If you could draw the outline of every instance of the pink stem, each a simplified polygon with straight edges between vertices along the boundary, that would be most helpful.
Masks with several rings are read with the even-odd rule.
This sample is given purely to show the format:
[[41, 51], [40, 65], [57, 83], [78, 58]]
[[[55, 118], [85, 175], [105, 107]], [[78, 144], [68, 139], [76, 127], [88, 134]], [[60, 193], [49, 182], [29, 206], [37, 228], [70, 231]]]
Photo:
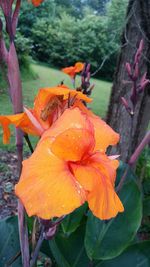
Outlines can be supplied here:
[[134, 165], [134, 164], [137, 160], [141, 153], [145, 147], [146, 145], [150, 143], [150, 130], [145, 136], [135, 151], [132, 155], [128, 163], [130, 166]]
[[128, 171], [130, 168], [131, 167], [135, 164], [143, 150], [146, 146], [147, 145], [150, 143], [150, 131], [148, 131], [148, 132], [143, 139], [135, 151], [132, 155], [128, 163], [127, 168], [126, 168], [122, 177], [118, 186], [117, 187], [116, 191], [119, 192], [122, 187], [126, 178]]
[[[8, 78], [10, 89], [10, 93], [13, 106], [13, 110], [15, 114], [23, 111], [22, 88], [19, 65], [16, 50], [14, 43], [14, 34], [16, 29], [21, 1], [17, 0], [13, 18], [12, 20], [12, 5], [13, 1], [4, 1], [4, 2], [0, 0], [0, 6], [1, 6], [5, 16], [7, 32], [8, 32], [10, 39], [10, 44], [9, 51], [7, 52], [4, 41], [2, 37], [0, 39], [0, 43], [1, 55], [4, 61], [6, 62], [8, 70]], [[22, 255], [22, 259], [23, 267], [29, 267], [29, 251], [28, 234], [27, 225], [25, 219], [25, 214], [23, 205], [19, 201], [18, 206], [18, 217], [19, 227], [20, 243]], [[16, 129], [16, 144], [18, 160], [18, 169], [19, 175], [21, 174], [23, 155], [23, 135], [22, 130]]]

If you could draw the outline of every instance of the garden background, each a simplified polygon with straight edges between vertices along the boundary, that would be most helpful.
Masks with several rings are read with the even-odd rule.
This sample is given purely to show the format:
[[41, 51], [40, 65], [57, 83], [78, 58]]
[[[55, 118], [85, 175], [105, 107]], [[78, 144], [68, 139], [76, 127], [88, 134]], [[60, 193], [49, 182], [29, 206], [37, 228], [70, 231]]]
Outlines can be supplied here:
[[[122, 0], [45, 0], [37, 9], [25, 1], [22, 2], [15, 41], [20, 66], [23, 89], [24, 105], [31, 108], [35, 96], [39, 88], [55, 86], [63, 81], [67, 86], [73, 87], [70, 79], [61, 70], [61, 68], [74, 65], [77, 61], [86, 62], [91, 64], [91, 83], [95, 85], [92, 95], [93, 101], [89, 106], [94, 113], [113, 124], [113, 120], [110, 116], [112, 104], [110, 100], [112, 100], [111, 88], [119, 79], [117, 75], [117, 71], [124, 46], [123, 40], [125, 35], [129, 29], [130, 18], [136, 14], [130, 12], [130, 6], [134, 1]], [[138, 253], [136, 250], [134, 243], [137, 236], [142, 240], [149, 242], [150, 234], [150, 168], [150, 152], [147, 146], [139, 158], [136, 168], [136, 174], [142, 183], [143, 205], [144, 216], [137, 235], [126, 252], [113, 262], [104, 262], [105, 255], [101, 256], [102, 262], [94, 262], [95, 266], [118, 267], [120, 263], [124, 262], [125, 266], [136, 263], [137, 253], [143, 258], [139, 260], [143, 267], [150, 267], [149, 251], [145, 244], [138, 245]], [[17, 214], [17, 201], [14, 195], [14, 186], [17, 181], [17, 167], [16, 169], [17, 158], [15, 154], [15, 131], [12, 135], [10, 144], [4, 146], [2, 142], [2, 129], [0, 129], [0, 153], [1, 157], [0, 168], [0, 218], [5, 218], [8, 216]], [[11, 114], [12, 110], [7, 89], [8, 88], [6, 67], [4, 62], [0, 62], [0, 114]], [[133, 48], [134, 39], [129, 41], [129, 44], [132, 48], [132, 57], [129, 51], [127, 58], [125, 56], [122, 63], [123, 73], [126, 73], [125, 64], [128, 61], [132, 62], [141, 39], [147, 38], [142, 33], [137, 22], [139, 34], [137, 42]], [[69, 267], [59, 251], [56, 256], [54, 251], [57, 251], [56, 244], [53, 243], [51, 249], [56, 260], [59, 267]], [[78, 235], [83, 234], [82, 226], [77, 225], [73, 222], [64, 223], [64, 231], [71, 231], [71, 235], [77, 227]], [[148, 127], [149, 117], [141, 125], [145, 134]], [[121, 92], [117, 99], [113, 101], [114, 107], [116, 100], [117, 105], [121, 106]], [[126, 85], [127, 74], [124, 74], [124, 78], [119, 74], [122, 80], [122, 87]], [[62, 240], [58, 240], [58, 244], [61, 245], [66, 259], [67, 257], [66, 248], [61, 244]], [[29, 155], [29, 149], [25, 142], [24, 158]], [[86, 262], [81, 265], [76, 265], [78, 262], [71, 265], [72, 259], [68, 259], [70, 266], [86, 266]], [[139, 216], [138, 211], [135, 215], [135, 220], [138, 225]], [[131, 205], [128, 217], [130, 217], [135, 201]], [[30, 138], [34, 147], [36, 143], [36, 138]], [[79, 256], [79, 263], [84, 257], [84, 253]], [[38, 266], [47, 266], [40, 262], [44, 259], [39, 260]], [[89, 255], [92, 255], [92, 249], [89, 245]], [[138, 202], [138, 193], [135, 188], [136, 197]], [[75, 246], [74, 236], [71, 242]], [[80, 84], [77, 76], [76, 85]], [[108, 245], [108, 237], [106, 236], [106, 245]], [[117, 229], [112, 226], [112, 232], [115, 228], [117, 236]], [[139, 114], [142, 109], [140, 106], [138, 109]], [[148, 54], [143, 54], [149, 60]], [[122, 162], [121, 168], [126, 168]], [[110, 256], [113, 249], [110, 247]], [[122, 157], [128, 159], [129, 155]], [[145, 52], [148, 47], [146, 42]], [[5, 35], [6, 41], [9, 36]], [[121, 239], [122, 230], [119, 234]], [[139, 141], [138, 137], [135, 147]], [[145, 60], [143, 64], [145, 70]], [[100, 243], [96, 245], [99, 248]], [[77, 255], [71, 257], [77, 258]], [[147, 252], [141, 253], [142, 250]], [[0, 14], [4, 22], [2, 14]], [[148, 75], [150, 70], [148, 67]], [[133, 176], [131, 172], [129, 176]], [[89, 228], [93, 226], [88, 225]]]

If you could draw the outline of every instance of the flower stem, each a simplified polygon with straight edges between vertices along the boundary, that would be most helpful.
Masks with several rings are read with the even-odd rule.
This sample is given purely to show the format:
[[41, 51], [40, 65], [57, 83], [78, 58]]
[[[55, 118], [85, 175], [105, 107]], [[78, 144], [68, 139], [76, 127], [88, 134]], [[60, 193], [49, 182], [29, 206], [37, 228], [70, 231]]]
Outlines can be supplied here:
[[31, 153], [35, 152], [34, 151], [34, 149], [33, 148], [30, 140], [28, 134], [24, 134], [24, 137], [29, 147]]
[[126, 178], [128, 172], [130, 168], [131, 167], [135, 164], [138, 158], [145, 147], [147, 145], [150, 143], [150, 131], [148, 131], [148, 132], [143, 139], [135, 151], [132, 155], [129, 161], [128, 160], [128, 164], [120, 181], [119, 185], [118, 185], [116, 190], [117, 192], [120, 191], [120, 190], [122, 187]]
[[44, 229], [42, 226], [42, 228], [39, 239], [37, 243], [36, 247], [31, 260], [30, 263], [30, 267], [34, 267], [34, 266], [36, 263], [39, 253], [41, 246], [44, 240]]

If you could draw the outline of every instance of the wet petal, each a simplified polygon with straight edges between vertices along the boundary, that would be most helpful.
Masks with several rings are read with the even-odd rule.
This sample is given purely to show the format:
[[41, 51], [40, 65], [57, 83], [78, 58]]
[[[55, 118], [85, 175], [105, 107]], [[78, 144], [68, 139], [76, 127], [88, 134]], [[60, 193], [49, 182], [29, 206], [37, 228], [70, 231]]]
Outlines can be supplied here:
[[96, 178], [98, 174], [98, 170], [97, 172], [96, 168], [90, 167], [92, 166], [78, 164], [74, 163], [70, 163], [70, 167], [73, 173], [73, 174], [82, 187], [87, 191], [91, 191], [96, 185]]
[[21, 200], [26, 209], [29, 216], [36, 215], [41, 218], [45, 219], [49, 219], [53, 217], [59, 217], [63, 215], [67, 214], [71, 212], [75, 209], [83, 204], [86, 199], [85, 191], [84, 191], [71, 173], [67, 163], [64, 161], [58, 158], [52, 153], [50, 149], [51, 145], [51, 139], [47, 139], [40, 142], [32, 156], [27, 160], [23, 161], [23, 169], [20, 181], [16, 186], [15, 190], [17, 195]]
[[88, 131], [92, 134], [94, 134], [94, 130], [93, 126], [86, 115], [78, 108], [72, 108], [64, 111], [64, 112], [58, 119], [51, 127], [49, 130], [45, 131], [42, 137], [42, 139], [49, 137], [57, 138], [55, 137], [62, 133], [69, 129], [83, 129]]
[[111, 160], [106, 154], [97, 152], [93, 156], [92, 155], [88, 161], [88, 164], [93, 166], [94, 167], [99, 169], [103, 174], [105, 176], [110, 180], [113, 186], [114, 186], [115, 181], [116, 177], [116, 169], [117, 169], [119, 165], [119, 161], [117, 160]]
[[96, 143], [95, 150], [104, 151], [106, 150], [108, 146], [117, 144], [119, 140], [119, 134], [114, 131], [108, 124], [99, 117], [85, 107], [81, 102], [77, 101], [76, 102], [74, 105], [74, 107], [79, 107], [84, 113], [88, 115], [89, 120], [90, 120], [94, 127], [95, 133], [95, 139]]
[[52, 144], [52, 146], [51, 148], [53, 153], [60, 158], [67, 161], [79, 161], [86, 157], [87, 157], [92, 153], [95, 146], [95, 144], [94, 137], [92, 133], [84, 129], [72, 129], [72, 128], [65, 131], [57, 136]]
[[81, 184], [84, 189], [88, 191], [87, 196], [87, 200], [89, 204], [89, 207], [92, 211], [95, 216], [101, 219], [109, 219], [116, 216], [118, 212], [123, 212], [124, 208], [114, 189], [114, 182], [116, 175], [115, 169], [117, 166], [116, 161], [112, 161], [108, 159], [106, 155], [100, 155], [100, 153], [96, 153], [98, 154], [94, 155], [80, 164], [74, 163], [70, 164], [71, 169], [78, 182]]
[[99, 176], [97, 180], [97, 184], [93, 190], [88, 194], [88, 201], [89, 207], [95, 216], [103, 220], [107, 220], [111, 218], [116, 216], [118, 213], [119, 212], [123, 212], [124, 210], [124, 208], [112, 185], [110, 180], [105, 177], [101, 172], [99, 172]]
[[89, 118], [93, 125], [95, 130], [95, 137], [96, 143], [95, 150], [105, 151], [106, 150], [108, 146], [116, 145], [118, 143], [119, 139], [119, 134], [118, 134], [107, 124], [97, 116], [93, 115], [93, 116]]

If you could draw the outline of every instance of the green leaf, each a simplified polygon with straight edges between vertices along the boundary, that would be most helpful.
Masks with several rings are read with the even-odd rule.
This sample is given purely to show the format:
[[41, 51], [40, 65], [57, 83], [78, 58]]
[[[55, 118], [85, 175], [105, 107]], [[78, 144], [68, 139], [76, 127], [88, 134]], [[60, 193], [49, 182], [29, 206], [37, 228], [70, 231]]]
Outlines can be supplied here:
[[[15, 257], [20, 251], [20, 247], [18, 231], [18, 218], [15, 216], [11, 217], [9, 217], [5, 219], [0, 221], [0, 266], [7, 266], [7, 265], [11, 259]], [[22, 267], [21, 258], [18, 258], [14, 263], [9, 266], [14, 267]]]
[[79, 226], [84, 216], [87, 209], [87, 203], [84, 204], [84, 205], [77, 209], [69, 215], [66, 216], [66, 217], [61, 224], [62, 228], [64, 233], [68, 233], [69, 234], [75, 231]]
[[97, 267], [139, 267], [149, 267], [150, 265], [150, 241], [143, 241], [145, 242], [138, 243], [134, 245], [128, 247], [121, 255], [114, 259], [113, 260], [103, 261], [96, 265], [94, 266]]
[[74, 232], [69, 236], [64, 234], [60, 231], [54, 239], [48, 242], [52, 253], [58, 265], [58, 267], [78, 267], [80, 266], [85, 267], [89, 266], [90, 262], [86, 254], [86, 252], [84, 246], [85, 224], [84, 226], [84, 224], [81, 226]]
[[143, 201], [143, 215], [146, 216], [150, 216], [150, 197], [146, 197]]
[[126, 182], [133, 180], [136, 180], [136, 176], [133, 172], [132, 170], [128, 165], [128, 164], [125, 163], [121, 161], [119, 162], [119, 166], [117, 170], [116, 183], [115, 181], [116, 187], [117, 187], [120, 181], [120, 180], [124, 173], [128, 166], [128, 168], [128, 169], [126, 177]]
[[85, 241], [85, 245], [87, 253], [90, 259], [102, 259], [104, 260], [113, 258], [117, 256], [123, 252], [123, 251], [129, 244], [133, 239], [140, 225], [142, 217], [142, 205], [141, 194], [136, 182], [132, 180], [132, 181], [126, 183], [121, 190], [119, 196], [123, 203], [125, 210], [124, 212], [119, 214], [114, 218], [108, 221], [103, 221], [97, 218], [90, 212], [89, 212], [86, 230]]

